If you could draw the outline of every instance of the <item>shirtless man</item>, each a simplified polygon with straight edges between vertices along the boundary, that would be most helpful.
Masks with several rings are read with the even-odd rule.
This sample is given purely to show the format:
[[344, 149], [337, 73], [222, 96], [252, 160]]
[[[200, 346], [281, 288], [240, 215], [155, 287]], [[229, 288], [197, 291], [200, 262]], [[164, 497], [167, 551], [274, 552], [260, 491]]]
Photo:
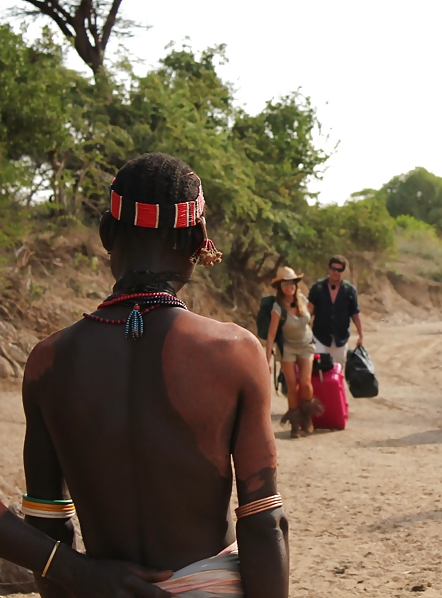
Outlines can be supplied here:
[[[175, 570], [172, 580], [157, 585], [183, 598], [229, 596], [252, 598], [288, 598], [288, 525], [276, 487], [276, 452], [270, 416], [270, 382], [263, 348], [251, 333], [233, 324], [220, 323], [185, 311], [174, 295], [191, 275], [196, 259], [210, 266], [220, 258], [206, 234], [201, 182], [186, 164], [165, 154], [147, 154], [123, 166], [112, 185], [111, 212], [104, 215], [99, 229], [103, 245], [110, 253], [116, 294], [90, 318], [86, 318], [40, 343], [30, 355], [25, 373], [23, 395], [27, 424], [24, 458], [30, 509], [42, 499], [52, 504], [46, 508], [58, 510], [56, 501], [64, 496], [64, 480], [76, 507], [88, 556], [127, 560], [157, 571]], [[30, 516], [28, 521], [54, 538], [71, 545], [74, 533], [66, 520]], [[230, 547], [236, 538], [229, 508], [232, 488], [231, 456], [234, 464], [240, 509], [236, 526], [240, 563]], [[42, 598], [63, 598], [69, 594], [51, 582], [39, 579]], [[190, 570], [197, 594], [180, 586], [180, 577]], [[215, 579], [206, 583], [211, 570]]]
[[43, 573], [69, 591], [77, 598], [135, 598], [140, 595], [148, 598], [152, 595], [150, 582], [162, 581], [170, 577], [171, 572], [162, 574], [145, 572], [139, 567], [113, 561], [96, 561], [64, 545], [55, 554], [53, 540], [44, 534], [32, 528], [10, 512], [4, 504], [0, 501], [0, 558], [8, 560], [33, 571]]

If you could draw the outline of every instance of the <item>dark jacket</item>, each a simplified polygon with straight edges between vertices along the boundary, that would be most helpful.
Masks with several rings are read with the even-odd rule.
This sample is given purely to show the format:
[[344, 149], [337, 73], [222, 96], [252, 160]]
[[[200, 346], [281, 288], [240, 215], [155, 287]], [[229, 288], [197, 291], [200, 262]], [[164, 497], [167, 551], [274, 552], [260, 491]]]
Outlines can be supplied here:
[[313, 333], [320, 343], [328, 347], [331, 347], [333, 336], [337, 347], [343, 347], [347, 342], [350, 335], [350, 327], [351, 317], [360, 312], [358, 301], [357, 289], [350, 282], [343, 280], [336, 297], [334, 304], [332, 303], [328, 284], [328, 277], [317, 281], [310, 289], [308, 300], [315, 308], [314, 312]]

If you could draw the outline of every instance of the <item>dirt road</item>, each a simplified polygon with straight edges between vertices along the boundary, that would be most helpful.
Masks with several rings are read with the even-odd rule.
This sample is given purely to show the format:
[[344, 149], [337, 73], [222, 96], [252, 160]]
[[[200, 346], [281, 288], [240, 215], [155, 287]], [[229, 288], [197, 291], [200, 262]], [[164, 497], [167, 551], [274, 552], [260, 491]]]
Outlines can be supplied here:
[[[442, 323], [408, 325], [401, 327], [384, 326], [366, 335], [366, 345], [376, 364], [381, 390], [378, 399], [350, 399], [350, 418], [348, 429], [343, 432], [318, 433], [311, 437], [291, 441], [288, 431], [279, 426], [279, 418], [285, 410], [285, 399], [274, 397], [273, 416], [279, 454], [279, 472], [280, 488], [291, 523], [291, 598], [318, 598], [368, 596], [375, 598], [389, 596], [400, 598], [417, 594], [429, 598], [442, 597], [442, 477], [442, 394], [440, 368], [442, 356]], [[23, 488], [21, 457], [23, 420], [18, 393], [3, 393], [0, 397], [0, 434], [2, 441], [0, 460], [0, 494], [6, 501], [17, 500]]]

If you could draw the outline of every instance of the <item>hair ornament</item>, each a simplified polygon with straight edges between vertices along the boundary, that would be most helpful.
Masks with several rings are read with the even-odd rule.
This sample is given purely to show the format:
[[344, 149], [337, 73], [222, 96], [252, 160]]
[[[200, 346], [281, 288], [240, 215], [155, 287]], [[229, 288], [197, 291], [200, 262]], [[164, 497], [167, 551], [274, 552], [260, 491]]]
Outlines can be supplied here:
[[217, 250], [212, 240], [208, 238], [205, 219], [202, 215], [198, 221], [202, 227], [204, 235], [204, 242], [194, 253], [191, 257], [191, 262], [196, 265], [200, 264], [206, 267], [213, 267], [217, 263], [222, 263], [222, 252]]

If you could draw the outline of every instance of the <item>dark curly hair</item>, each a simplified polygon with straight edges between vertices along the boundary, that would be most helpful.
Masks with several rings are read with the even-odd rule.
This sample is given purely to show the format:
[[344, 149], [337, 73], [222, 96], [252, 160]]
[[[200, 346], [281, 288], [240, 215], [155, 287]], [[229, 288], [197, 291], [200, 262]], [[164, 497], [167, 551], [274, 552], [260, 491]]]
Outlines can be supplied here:
[[[128, 162], [120, 169], [114, 181], [112, 186], [116, 193], [131, 201], [148, 204], [172, 205], [182, 202], [194, 201], [198, 195], [199, 181], [197, 176], [189, 176], [193, 171], [186, 163], [179, 159], [163, 153], [157, 152], [153, 153], [147, 153]], [[173, 229], [175, 248], [187, 256], [192, 253], [198, 241], [198, 232], [194, 227]], [[118, 222], [119, 227], [125, 227], [125, 231], [136, 228], [133, 224]]]

